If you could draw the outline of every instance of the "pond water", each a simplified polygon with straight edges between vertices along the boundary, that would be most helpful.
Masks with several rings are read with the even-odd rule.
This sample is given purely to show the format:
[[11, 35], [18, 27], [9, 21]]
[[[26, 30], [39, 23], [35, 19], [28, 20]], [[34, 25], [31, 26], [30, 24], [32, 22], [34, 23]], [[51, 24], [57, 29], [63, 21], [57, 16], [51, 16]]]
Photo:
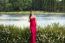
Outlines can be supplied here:
[[[19, 27], [22, 26], [20, 27], [25, 27], [29, 26], [29, 18], [28, 20], [29, 15], [20, 15], [16, 14], [15, 16], [15, 14], [9, 15], [1, 14], [0, 17], [0, 26], [1, 24], [6, 25], [14, 25]], [[58, 15], [52, 14], [48, 14], [50, 15], [46, 14], [42, 15], [44, 14], [37, 14], [36, 16], [35, 14], [37, 21], [37, 25], [41, 26], [45, 26], [49, 24], [56, 23], [58, 23], [62, 25], [65, 25], [65, 15], [63, 14]]]

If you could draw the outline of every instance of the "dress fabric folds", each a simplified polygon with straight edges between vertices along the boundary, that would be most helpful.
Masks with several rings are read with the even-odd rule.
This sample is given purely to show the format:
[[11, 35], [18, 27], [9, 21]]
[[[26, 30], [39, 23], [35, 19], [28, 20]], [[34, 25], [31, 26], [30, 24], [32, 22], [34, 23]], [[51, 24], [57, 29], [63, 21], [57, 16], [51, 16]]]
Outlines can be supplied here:
[[36, 43], [36, 17], [35, 16], [31, 16], [30, 19], [30, 30], [31, 34], [30, 39], [30, 43]]

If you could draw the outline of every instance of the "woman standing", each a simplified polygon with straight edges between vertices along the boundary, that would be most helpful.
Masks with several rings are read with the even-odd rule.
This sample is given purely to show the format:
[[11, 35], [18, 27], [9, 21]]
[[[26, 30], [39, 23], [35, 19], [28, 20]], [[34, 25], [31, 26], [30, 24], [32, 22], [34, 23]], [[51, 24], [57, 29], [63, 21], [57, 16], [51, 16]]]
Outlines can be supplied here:
[[30, 12], [30, 17], [29, 15], [30, 23], [30, 33], [31, 31], [30, 43], [36, 43], [36, 17], [32, 15], [32, 12]]

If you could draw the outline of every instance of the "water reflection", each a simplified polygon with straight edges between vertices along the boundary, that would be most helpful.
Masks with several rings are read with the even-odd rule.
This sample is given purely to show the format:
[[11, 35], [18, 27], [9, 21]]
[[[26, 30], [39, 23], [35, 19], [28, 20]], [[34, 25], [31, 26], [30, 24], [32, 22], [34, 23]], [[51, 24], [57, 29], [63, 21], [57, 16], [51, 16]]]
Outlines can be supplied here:
[[[21, 26], [23, 26], [21, 27], [26, 26], [24, 27], [29, 26], [29, 18], [28, 20], [29, 15], [0, 15], [0, 24], [9, 25]], [[62, 15], [54, 15], [48, 14], [50, 15], [46, 14], [48, 15], [44, 14], [46, 15], [36, 15], [37, 23], [37, 25], [42, 25], [42, 26], [54, 23], [60, 23], [61, 25], [65, 25], [65, 22], [64, 24], [65, 20], [65, 15], [60, 14]]]

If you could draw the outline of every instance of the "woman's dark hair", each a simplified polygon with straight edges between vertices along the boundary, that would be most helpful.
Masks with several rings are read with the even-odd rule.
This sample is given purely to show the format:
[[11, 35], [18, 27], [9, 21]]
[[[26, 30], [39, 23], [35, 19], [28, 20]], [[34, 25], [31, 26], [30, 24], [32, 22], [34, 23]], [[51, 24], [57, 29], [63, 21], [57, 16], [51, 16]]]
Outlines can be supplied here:
[[32, 11], [30, 11], [30, 14], [29, 19], [32, 15]]

